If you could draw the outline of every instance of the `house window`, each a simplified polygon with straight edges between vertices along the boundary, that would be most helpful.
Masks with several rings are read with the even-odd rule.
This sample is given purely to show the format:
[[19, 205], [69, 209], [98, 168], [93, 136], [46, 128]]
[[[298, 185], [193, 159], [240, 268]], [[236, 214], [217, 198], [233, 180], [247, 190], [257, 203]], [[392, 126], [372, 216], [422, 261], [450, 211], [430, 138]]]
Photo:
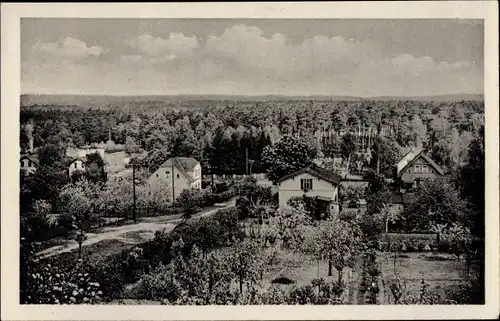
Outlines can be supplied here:
[[170, 173], [170, 171], [167, 170], [166, 173], [168, 176]]
[[422, 165], [422, 173], [428, 173], [428, 169], [427, 165]]
[[312, 181], [314, 180], [310, 179], [301, 179], [301, 189], [304, 190], [312, 190]]
[[180, 176], [181, 175], [177, 174], [177, 178], [180, 178]]
[[420, 173], [420, 165], [415, 165], [415, 173]]
[[434, 173], [434, 169], [431, 169], [431, 173]]
[[159, 174], [157, 172], [156, 177], [159, 177]]

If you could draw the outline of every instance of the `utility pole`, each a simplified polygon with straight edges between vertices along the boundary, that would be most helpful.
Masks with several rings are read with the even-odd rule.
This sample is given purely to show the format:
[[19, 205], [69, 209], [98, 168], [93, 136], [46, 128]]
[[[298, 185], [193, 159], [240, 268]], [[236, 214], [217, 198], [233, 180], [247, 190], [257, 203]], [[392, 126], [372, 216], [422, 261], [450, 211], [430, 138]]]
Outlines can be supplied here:
[[174, 160], [172, 157], [172, 164], [171, 168], [172, 174], [172, 204], [174, 208], [175, 206], [175, 189], [174, 184], [175, 186], [174, 173]]
[[211, 189], [212, 203], [214, 199], [214, 191], [215, 187], [214, 182], [214, 171], [213, 160], [212, 160], [210, 165], [211, 175]]
[[248, 146], [245, 150], [245, 161], [246, 167], [245, 174], [248, 175]]
[[136, 165], [134, 161], [132, 164], [133, 172], [133, 217], [134, 223], [137, 223], [136, 216], [136, 190], [135, 186], [136, 182], [135, 175], [135, 169]]

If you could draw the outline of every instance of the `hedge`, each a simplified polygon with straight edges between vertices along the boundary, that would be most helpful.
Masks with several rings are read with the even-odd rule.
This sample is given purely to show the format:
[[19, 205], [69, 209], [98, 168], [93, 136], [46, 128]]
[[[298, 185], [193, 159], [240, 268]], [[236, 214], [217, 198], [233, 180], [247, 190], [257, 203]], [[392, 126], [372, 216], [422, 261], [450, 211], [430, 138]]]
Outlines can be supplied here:
[[436, 249], [438, 245], [437, 242], [437, 234], [420, 234], [412, 233], [414, 234], [394, 233], [382, 233], [379, 238], [379, 250], [384, 251], [388, 251], [395, 252], [393, 251], [404, 252], [427, 252], [433, 249]]

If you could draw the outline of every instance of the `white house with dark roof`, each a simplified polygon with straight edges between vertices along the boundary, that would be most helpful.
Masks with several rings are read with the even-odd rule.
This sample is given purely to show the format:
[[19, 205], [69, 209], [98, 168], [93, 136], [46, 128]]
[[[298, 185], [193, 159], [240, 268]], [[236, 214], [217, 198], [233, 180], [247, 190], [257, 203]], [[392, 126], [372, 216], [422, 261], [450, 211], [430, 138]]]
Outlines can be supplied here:
[[342, 177], [331, 171], [329, 171], [314, 164], [304, 168], [285, 176], [278, 180], [279, 206], [282, 209], [289, 209], [288, 201], [294, 197], [300, 197], [304, 195], [309, 197], [313, 197], [328, 203], [328, 208], [331, 213], [339, 213], [338, 192], [339, 187]]
[[202, 186], [201, 179], [202, 181], [202, 175], [201, 164], [195, 159], [191, 157], [174, 157], [176, 158], [171, 158], [166, 161], [148, 178], [147, 182], [150, 186], [158, 188], [168, 188], [169, 195], [174, 195], [176, 199], [185, 189], [192, 189], [201, 190]]
[[444, 170], [431, 159], [425, 152], [425, 150], [411, 150], [401, 158], [395, 166], [396, 179], [401, 181], [406, 184], [414, 184], [423, 179], [429, 179], [445, 175]]
[[85, 172], [86, 170], [86, 161], [87, 161], [86, 157], [76, 157], [72, 159], [69, 162], [68, 172], [70, 177], [72, 177], [74, 173], [78, 171], [81, 172]]
[[20, 156], [20, 167], [21, 171], [23, 171], [27, 174], [32, 174], [36, 171], [38, 164], [38, 158], [36, 154], [25, 154]]

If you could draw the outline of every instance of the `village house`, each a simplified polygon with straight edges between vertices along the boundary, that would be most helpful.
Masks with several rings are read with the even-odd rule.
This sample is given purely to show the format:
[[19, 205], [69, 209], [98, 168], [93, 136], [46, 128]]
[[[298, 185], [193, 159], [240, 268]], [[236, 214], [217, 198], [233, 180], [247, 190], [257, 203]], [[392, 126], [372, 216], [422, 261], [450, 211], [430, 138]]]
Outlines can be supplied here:
[[416, 187], [419, 182], [425, 179], [431, 179], [445, 174], [442, 168], [438, 165], [426, 154], [424, 150], [420, 149], [421, 150], [411, 150], [398, 161], [395, 166], [395, 180], [402, 182], [404, 186], [412, 187]]
[[169, 187], [169, 195], [174, 195], [174, 199], [178, 198], [182, 192], [187, 189], [192, 189], [201, 190], [202, 186], [202, 174], [201, 165], [198, 161], [191, 157], [174, 157], [176, 158], [171, 158], [166, 161], [148, 178], [147, 182], [151, 187], [158, 188], [162, 188]]
[[69, 161], [69, 167], [68, 169], [69, 175], [71, 178], [76, 171], [85, 172], [86, 166], [86, 157], [77, 157]]
[[27, 174], [32, 174], [35, 172], [38, 165], [38, 157], [34, 154], [25, 154], [20, 156], [20, 169], [26, 173]]
[[320, 201], [324, 201], [328, 206], [328, 211], [332, 214], [336, 214], [339, 212], [338, 193], [341, 177], [333, 172], [322, 168], [314, 164], [283, 177], [277, 182], [278, 186], [279, 200], [279, 207], [282, 209], [290, 208], [288, 201], [294, 197], [300, 197], [304, 195], [309, 197], [313, 197]]

